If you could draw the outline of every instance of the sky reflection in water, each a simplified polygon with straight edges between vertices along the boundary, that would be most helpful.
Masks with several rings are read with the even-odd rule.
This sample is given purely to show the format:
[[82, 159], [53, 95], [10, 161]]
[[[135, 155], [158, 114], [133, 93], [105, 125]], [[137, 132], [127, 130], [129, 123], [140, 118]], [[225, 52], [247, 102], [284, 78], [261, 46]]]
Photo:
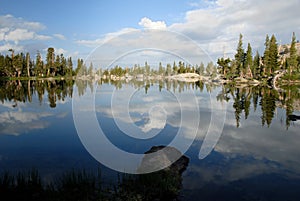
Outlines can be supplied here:
[[[177, 88], [169, 91], [166, 86], [159, 90], [160, 85], [152, 85], [146, 92], [144, 87], [136, 87], [130, 84], [124, 86], [114, 92], [115, 86], [107, 84], [103, 84], [97, 88], [95, 109], [99, 123], [109, 139], [117, 146], [129, 152], [138, 153], [143, 153], [155, 145], [167, 145], [174, 137], [180, 127], [184, 132], [183, 143], [193, 136], [189, 134], [197, 129], [188, 124], [181, 125], [181, 117], [180, 104], [185, 105], [193, 113], [194, 106], [189, 104], [188, 98], [183, 102], [179, 104], [174, 94], [178, 93], [181, 89], [180, 95], [188, 95], [190, 90], [194, 90], [196, 95], [200, 112], [200, 122], [196, 139], [186, 154], [191, 159], [189, 166], [183, 175], [183, 189], [182, 194], [187, 198], [209, 196], [209, 189], [213, 189], [217, 192], [221, 192], [219, 188], [232, 189], [241, 186], [241, 192], [247, 193], [252, 192], [248, 188], [255, 186], [257, 182], [265, 187], [257, 186], [265, 191], [271, 191], [278, 187], [282, 189], [281, 195], [288, 195], [289, 191], [282, 186], [289, 186], [290, 190], [297, 187], [296, 183], [300, 181], [299, 134], [300, 121], [289, 121], [287, 127], [287, 110], [277, 100], [275, 110], [267, 113], [273, 115], [271, 123], [263, 125], [263, 118], [266, 108], [262, 108], [264, 96], [259, 96], [256, 108], [254, 102], [255, 92], [251, 91], [245, 97], [250, 100], [249, 113], [244, 107], [238, 116], [235, 97], [228, 93], [229, 98], [225, 124], [221, 137], [212, 153], [202, 160], [198, 158], [199, 151], [210, 124], [212, 107], [209, 96], [210, 86], [202, 88], [187, 86], [183, 89]], [[71, 97], [67, 97], [63, 100], [57, 100], [55, 108], [50, 108], [46, 92], [41, 103], [37, 94], [33, 94], [31, 102], [20, 102], [14, 107], [15, 102], [11, 100], [4, 100], [0, 106], [0, 164], [1, 170], [22, 170], [34, 167], [39, 169], [46, 178], [51, 178], [67, 169], [76, 168], [96, 169], [100, 165], [110, 178], [117, 174], [102, 166], [90, 156], [78, 138], [72, 117]], [[129, 102], [129, 118], [121, 112], [122, 95], [127, 95], [129, 90], [136, 90]], [[143, 132], [130, 136], [124, 134], [118, 126], [119, 123], [121, 127], [134, 126]], [[112, 91], [116, 98], [115, 107], [112, 113], [111, 106]], [[213, 89], [220, 93], [225, 91], [220, 86]], [[145, 139], [134, 139], [135, 135], [145, 135]], [[300, 112], [294, 109], [291, 113], [299, 116]], [[299, 101], [297, 97], [293, 102]], [[225, 197], [229, 195], [223, 192]]]

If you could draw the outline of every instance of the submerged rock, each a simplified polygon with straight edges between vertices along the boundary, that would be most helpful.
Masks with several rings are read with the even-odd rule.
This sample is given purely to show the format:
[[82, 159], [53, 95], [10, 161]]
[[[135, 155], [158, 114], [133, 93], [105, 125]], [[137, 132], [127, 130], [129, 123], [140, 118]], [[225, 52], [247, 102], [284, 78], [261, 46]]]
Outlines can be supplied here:
[[[153, 170], [162, 169], [159, 167], [166, 167], [162, 170], [166, 171], [170, 171], [174, 173], [179, 174], [181, 175], [188, 165], [189, 162], [189, 158], [185, 156], [179, 151], [175, 148], [174, 147], [162, 146], [153, 146], [149, 151], [145, 152], [145, 157], [144, 157], [140, 166], [138, 170], [138, 172], [145, 172], [148, 170]], [[149, 153], [158, 153], [154, 155], [153, 155]]]
[[[174, 201], [179, 200], [179, 195], [182, 185], [182, 174], [186, 169], [189, 162], [189, 158], [185, 156], [179, 151], [176, 148], [163, 146], [153, 146], [149, 151], [145, 152], [145, 156], [143, 159], [139, 168], [139, 171], [149, 170], [149, 168], [161, 167], [162, 166], [168, 166], [161, 170], [154, 172], [146, 174], [133, 175], [129, 175], [124, 177], [121, 185], [121, 190], [119, 195], [126, 200], [137, 200]], [[152, 153], [159, 153], [153, 157]], [[174, 158], [178, 159], [173, 164]]]

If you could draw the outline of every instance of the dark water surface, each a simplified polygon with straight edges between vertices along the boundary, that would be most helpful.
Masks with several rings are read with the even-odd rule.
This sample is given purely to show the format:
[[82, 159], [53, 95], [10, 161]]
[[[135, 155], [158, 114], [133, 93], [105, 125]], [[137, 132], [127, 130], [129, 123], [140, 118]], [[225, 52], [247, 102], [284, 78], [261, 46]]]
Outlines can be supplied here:
[[[152, 146], [163, 145], [167, 146], [180, 131], [184, 134], [178, 138], [180, 145], [189, 143], [192, 139], [192, 144], [184, 154], [190, 159], [188, 167], [182, 174], [182, 184], [180, 199], [185, 200], [300, 200], [300, 117], [300, 96], [298, 87], [283, 87], [278, 91], [268, 87], [247, 87], [239, 88], [200, 83], [165, 82], [161, 81], [127, 83], [123, 82], [95, 83], [84, 81], [45, 81], [41, 82], [33, 81], [22, 81], [6, 82], [2, 81], [0, 92], [0, 170], [14, 172], [35, 168], [39, 170], [45, 182], [53, 180], [67, 170], [76, 169], [96, 170], [101, 168], [103, 180], [108, 183], [114, 183], [117, 179], [118, 172], [106, 167], [100, 163], [88, 152], [76, 130], [72, 112], [72, 97], [80, 98], [91, 92], [95, 92], [95, 107], [82, 103], [80, 110], [91, 109], [95, 112], [99, 124], [108, 139], [117, 147], [131, 153], [143, 153], [149, 150]], [[214, 126], [212, 120], [222, 125], [222, 113], [226, 110], [224, 126], [213, 150], [203, 159], [199, 159], [199, 152], [208, 131], [218, 133], [219, 128]], [[194, 127], [195, 119], [190, 119], [195, 113], [199, 114], [198, 126]], [[88, 121], [85, 130], [90, 133]], [[142, 132], [134, 134], [139, 128]]]

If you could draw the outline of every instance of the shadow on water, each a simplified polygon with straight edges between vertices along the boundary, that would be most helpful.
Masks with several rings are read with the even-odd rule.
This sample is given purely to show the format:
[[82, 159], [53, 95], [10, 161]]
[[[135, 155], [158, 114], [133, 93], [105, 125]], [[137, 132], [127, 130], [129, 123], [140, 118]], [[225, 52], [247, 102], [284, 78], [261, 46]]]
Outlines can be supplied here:
[[[186, 156], [181, 156], [178, 160], [169, 167], [163, 170], [154, 173], [135, 175], [120, 175], [116, 185], [112, 186], [103, 185], [101, 177], [101, 170], [99, 169], [97, 173], [89, 173], [84, 170], [80, 171], [70, 171], [63, 174], [53, 182], [43, 184], [38, 171], [34, 169], [27, 173], [23, 172], [20, 172], [15, 175], [12, 175], [8, 172], [3, 173], [0, 177], [0, 196], [1, 200], [6, 201], [24, 200], [25, 201], [43, 200], [48, 201], [61, 200], [72, 201], [76, 200], [80, 201], [107, 200], [143, 200], [147, 201], [158, 200], [171, 201], [180, 199], [178, 197], [182, 184], [181, 185], [182, 179], [181, 175], [188, 166], [189, 160]], [[169, 157], [167, 151], [164, 156], [162, 156], [160, 161], [155, 162], [166, 163]], [[155, 152], [163, 148], [163, 146], [153, 147], [146, 153]], [[146, 160], [150, 160], [146, 158], [142, 161], [141, 168], [145, 168], [145, 166], [152, 165]]]

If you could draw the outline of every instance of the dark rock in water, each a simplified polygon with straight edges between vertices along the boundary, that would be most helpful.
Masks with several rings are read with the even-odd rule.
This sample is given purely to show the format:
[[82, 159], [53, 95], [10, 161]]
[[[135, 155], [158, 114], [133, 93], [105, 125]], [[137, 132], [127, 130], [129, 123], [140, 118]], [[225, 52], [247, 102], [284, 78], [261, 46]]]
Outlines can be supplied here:
[[[182, 174], [186, 169], [189, 163], [189, 158], [185, 156], [179, 151], [176, 148], [164, 146], [153, 146], [149, 151], [145, 152], [145, 157], [144, 157], [138, 170], [139, 173], [145, 172], [145, 170], [149, 171], [156, 167], [159, 171], [152, 172], [147, 174], [141, 174], [127, 177], [123, 178], [121, 189], [122, 197], [126, 198], [126, 200], [132, 200], [133, 197], [136, 200], [174, 201], [179, 200], [178, 196], [182, 186]], [[167, 167], [162, 169], [161, 167]]]
[[300, 120], [300, 116], [294, 115], [288, 115], [288, 119], [291, 121], [295, 121]]
[[[165, 167], [163, 171], [171, 171], [174, 173], [181, 175], [185, 170], [189, 163], [189, 158], [185, 156], [179, 151], [175, 148], [174, 147], [162, 146], [153, 146], [149, 151], [145, 152], [145, 156], [142, 161], [141, 165], [138, 170], [138, 172], [144, 172], [148, 170], [154, 170], [161, 169], [161, 167]], [[153, 155], [150, 154], [153, 153], [157, 153]]]

